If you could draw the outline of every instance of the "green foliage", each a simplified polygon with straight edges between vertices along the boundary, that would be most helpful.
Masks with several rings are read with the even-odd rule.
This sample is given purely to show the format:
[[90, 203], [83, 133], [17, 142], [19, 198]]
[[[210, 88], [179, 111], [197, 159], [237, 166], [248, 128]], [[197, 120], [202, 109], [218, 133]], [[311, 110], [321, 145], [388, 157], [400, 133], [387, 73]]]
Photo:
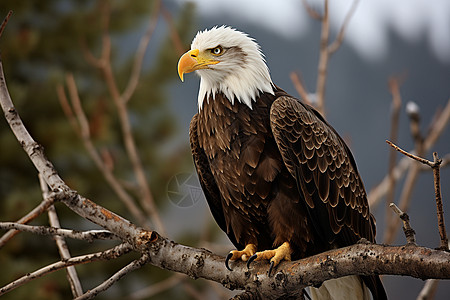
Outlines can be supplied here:
[[[62, 111], [56, 92], [56, 86], [65, 84], [66, 73], [73, 73], [82, 104], [88, 117], [93, 141], [98, 150], [111, 154], [115, 176], [120, 179], [135, 185], [134, 175], [123, 144], [121, 130], [116, 110], [102, 75], [96, 68], [87, 62], [85, 55], [86, 49], [96, 57], [100, 57], [102, 42], [102, 21], [101, 12], [107, 4], [110, 10], [108, 31], [112, 38], [112, 66], [119, 89], [123, 90], [128, 81], [137, 43], [123, 43], [145, 28], [155, 6], [153, 1], [83, 1], [75, 0], [55, 1], [26, 1], [4, 0], [0, 2], [0, 19], [10, 10], [14, 12], [0, 41], [0, 47], [5, 74], [11, 96], [22, 119], [36, 141], [44, 146], [45, 152], [67, 184], [89, 198], [134, 221], [103, 178], [86, 152], [83, 145]], [[174, 70], [179, 55], [176, 51], [165, 23], [165, 38], [151, 47], [155, 52], [144, 65], [140, 82], [129, 104], [129, 112], [132, 128], [152, 191], [160, 209], [162, 209], [166, 183], [183, 164], [190, 163], [187, 147], [173, 151], [165, 151], [176, 131], [176, 123], [168, 106], [167, 86], [178, 76]], [[42, 199], [36, 172], [4, 120], [0, 124], [0, 221], [15, 221], [33, 208]], [[52, 239], [21, 233], [0, 250], [0, 264], [5, 272], [0, 272], [0, 286], [20, 276], [59, 259], [55, 245]], [[63, 270], [5, 295], [5, 299], [67, 299], [72, 296]], [[118, 261], [78, 267], [85, 290], [98, 284], [129, 262], [134, 253]], [[138, 283], [130, 284], [130, 280], [122, 280], [114, 289], [114, 294], [108, 293], [98, 298], [117, 298], [131, 292], [137, 286], [142, 287], [168, 276], [168, 272], [147, 267], [129, 278], [140, 278]], [[193, 6], [187, 5], [174, 20], [181, 37], [192, 37]], [[63, 226], [73, 228], [92, 228], [93, 226], [75, 215], [59, 204], [57, 208]], [[110, 244], [88, 245], [83, 242], [71, 242], [70, 249], [74, 255], [105, 249]], [[169, 291], [163, 297], [186, 297], [175, 289], [172, 296]], [[33, 224], [47, 224], [45, 217], [41, 217]], [[157, 30], [163, 22], [160, 17]], [[189, 41], [183, 43], [186, 48]]]

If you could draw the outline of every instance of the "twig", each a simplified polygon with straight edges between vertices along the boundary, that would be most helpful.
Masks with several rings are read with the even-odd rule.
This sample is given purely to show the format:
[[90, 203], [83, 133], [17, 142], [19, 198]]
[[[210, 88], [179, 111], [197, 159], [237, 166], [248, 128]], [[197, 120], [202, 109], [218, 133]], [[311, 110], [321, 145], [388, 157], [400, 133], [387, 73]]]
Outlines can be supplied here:
[[[428, 152], [436, 142], [443, 132], [447, 125], [450, 120], [450, 98], [442, 112], [439, 116], [437, 120], [433, 122], [433, 126], [432, 126], [423, 143], [423, 149], [424, 153]], [[369, 204], [371, 208], [372, 208], [379, 204], [381, 200], [386, 194], [390, 187], [389, 182], [389, 174], [387, 174], [379, 184], [369, 192], [368, 197]], [[396, 166], [394, 170], [394, 175], [396, 180], [399, 180], [404, 172], [408, 169], [412, 161], [405, 157], [403, 157]], [[409, 152], [414, 152], [413, 150]]]
[[5, 81], [2, 64], [0, 59], [0, 105], [4, 113], [9, 126], [24, 150], [38, 171], [53, 191], [50, 198], [58, 199], [66, 205], [70, 209], [82, 217], [114, 233], [124, 241], [130, 242], [134, 246], [136, 250], [143, 251], [148, 247], [146, 243], [150, 242], [154, 239], [155, 233], [138, 227], [129, 221], [118, 215], [94, 203], [88, 199], [80, 195], [75, 191], [69, 188], [61, 178], [51, 162], [47, 159], [41, 146], [36, 143], [24, 125], [11, 100]]
[[14, 11], [10, 10], [2, 22], [1, 26], [0, 27], [0, 37], [1, 37], [6, 26], [13, 12]]
[[427, 165], [433, 168], [434, 163], [422, 158], [418, 156], [408, 152], [402, 149], [390, 141], [388, 140], [386, 140], [387, 145], [388, 144], [396, 150], [404, 155], [413, 159], [417, 161]]
[[295, 72], [291, 72], [290, 74], [290, 78], [295, 88], [303, 101], [308, 104], [312, 106], [314, 106], [314, 105], [311, 100], [302, 81], [301, 79], [300, 81], [299, 75]]
[[[322, 24], [320, 44], [317, 83], [316, 91], [317, 99], [317, 110], [324, 116], [326, 115], [325, 108], [325, 92], [327, 76], [327, 72], [329, 59], [340, 47], [344, 39], [345, 31], [350, 20], [355, 11], [359, 0], [354, 0], [352, 5], [346, 16], [338, 34], [334, 42], [330, 46], [329, 43], [330, 28], [329, 15], [329, 5], [328, 0], [324, 0], [324, 12], [322, 18], [320, 19]], [[306, 5], [307, 9], [310, 7]]]
[[443, 250], [449, 250], [448, 242], [448, 238], [446, 232], [444, 217], [443, 206], [440, 183], [440, 165], [442, 161], [438, 156], [437, 152], [433, 152], [433, 160], [434, 158], [432, 169], [433, 169], [434, 181], [435, 194], [437, 214], [438, 221], [438, 225], [440, 237], [440, 248]]
[[354, 0], [351, 7], [348, 12], [346, 16], [338, 34], [335, 40], [332, 44], [328, 46], [328, 51], [329, 55], [331, 55], [335, 53], [340, 47], [344, 39], [345, 32], [349, 22], [355, 11], [359, 3], [359, 0]]
[[[390, 136], [390, 140], [396, 143], [398, 134], [398, 127], [401, 105], [402, 101], [399, 89], [399, 79], [394, 77], [389, 80], [389, 88], [391, 92], [392, 96], [391, 131]], [[394, 149], [391, 149], [389, 156], [388, 175], [389, 173], [389, 189], [386, 196], [386, 204], [385, 224], [391, 224], [393, 216], [389, 208], [390, 204], [394, 202], [395, 191], [396, 181], [394, 174], [394, 170], [396, 163], [396, 153]]]
[[161, 4], [161, 0], [154, 1], [154, 8], [145, 34], [141, 38], [140, 42], [135, 55], [133, 66], [129, 80], [127, 86], [121, 96], [121, 100], [125, 102], [129, 101], [137, 86], [139, 81], [142, 66], [144, 57], [149, 44], [151, 38], [156, 27], [160, 11]]
[[313, 19], [320, 20], [322, 19], [322, 16], [313, 9], [311, 7], [308, 3], [307, 0], [302, 0], [303, 5], [307, 11], [308, 13]]
[[[82, 107], [75, 81], [72, 74], [68, 74], [66, 77], [66, 81], [71, 101], [72, 102], [74, 114], [72, 112], [69, 102], [66, 97], [62, 87], [59, 87], [58, 98], [63, 107], [69, 107], [64, 110], [72, 126], [80, 136], [84, 145], [86, 150], [105, 179], [114, 191], [121, 201], [125, 204], [127, 208], [136, 219], [139, 224], [146, 225], [146, 218], [142, 211], [135, 203], [132, 197], [128, 194], [120, 183], [116, 178], [109, 167], [107, 167], [99, 154], [92, 141], [90, 131], [89, 123]], [[74, 113], [76, 117], [75, 121]]]
[[74, 299], [79, 300], [91, 299], [100, 293], [106, 290], [119, 280], [124, 276], [133, 271], [140, 268], [147, 263], [150, 259], [149, 255], [144, 254], [137, 260], [135, 260], [117, 272], [112, 276], [101, 284], [85, 293], [79, 297]]
[[115, 79], [110, 59], [111, 47], [111, 40], [108, 33], [109, 19], [109, 6], [105, 4], [102, 8], [103, 31], [102, 44], [102, 53], [100, 59], [94, 65], [100, 69], [104, 77], [110, 94], [116, 107], [120, 122], [125, 149], [130, 160], [139, 186], [139, 200], [143, 208], [149, 215], [154, 223], [157, 230], [163, 233], [165, 232], [164, 226], [158, 213], [157, 208], [148, 184], [147, 180], [132, 132], [131, 124], [129, 118], [127, 108], [127, 103], [122, 98]]
[[409, 245], [416, 245], [415, 232], [412, 228], [410, 224], [410, 222], [408, 214], [399, 209], [398, 206], [393, 203], [389, 203], [391, 204], [389, 205], [392, 209], [399, 217], [403, 222], [403, 231], [404, 231], [408, 246]]
[[[61, 191], [56, 193], [52, 193], [30, 212], [26, 215], [17, 221], [16, 223], [25, 224], [30, 222], [43, 213], [46, 212], [49, 207], [54, 204], [55, 201], [61, 200], [64, 195]], [[0, 249], [13, 237], [21, 231], [13, 229], [4, 234], [0, 239]]]
[[180, 36], [175, 25], [172, 17], [170, 13], [165, 7], [162, 3], [161, 5], [161, 9], [162, 15], [167, 24], [169, 25], [170, 35], [176, 51], [179, 56], [180, 56], [186, 51], [185, 47], [184, 47]]
[[[67, 276], [72, 293], [75, 298], [83, 293], [82, 286], [75, 268], [74, 266], [71, 266], [66, 269]], [[59, 235], [55, 235], [54, 238], [58, 249], [60, 254], [61, 259], [66, 260], [71, 258], [71, 256], [67, 245], [63, 237]], [[48, 214], [50, 226], [58, 229], [61, 227], [56, 211], [54, 204], [48, 208]], [[47, 198], [49, 194], [49, 189], [42, 176], [38, 174], [40, 184], [43, 197], [43, 200]]]
[[439, 281], [440, 280], [432, 279], [427, 279], [425, 283], [416, 300], [429, 300], [434, 299], [435, 292], [436, 292]]
[[127, 243], [123, 243], [111, 249], [104, 251], [91, 254], [83, 255], [71, 258], [67, 260], [57, 262], [44, 267], [26, 275], [0, 288], [0, 296], [12, 290], [37, 278], [39, 278], [55, 271], [79, 264], [83, 264], [97, 261], [101, 261], [114, 259], [123, 255], [131, 251], [132, 247]]
[[322, 24], [320, 43], [318, 71], [316, 91], [317, 99], [317, 109], [324, 117], [326, 116], [324, 100], [327, 75], [328, 62], [329, 58], [328, 44], [329, 38], [329, 19], [328, 0], [325, 0], [324, 5], [324, 12], [321, 20]]
[[438, 156], [436, 152], [433, 153], [433, 162], [410, 153], [402, 149], [389, 141], [385, 141], [396, 150], [405, 155], [423, 164], [430, 166], [433, 170], [434, 180], [435, 194], [437, 213], [439, 233], [440, 235], [440, 248], [444, 250], [448, 250], [448, 239], [446, 233], [444, 218], [442, 199], [441, 195], [440, 182], [440, 165], [442, 161]]
[[35, 234], [42, 235], [59, 236], [79, 240], [83, 240], [88, 242], [92, 242], [95, 240], [117, 240], [117, 236], [111, 232], [106, 230], [99, 230], [81, 231], [68, 229], [64, 229], [56, 227], [50, 226], [52, 227], [44, 226], [28, 225], [12, 222], [0, 222], [0, 230], [10, 230], [12, 229]]

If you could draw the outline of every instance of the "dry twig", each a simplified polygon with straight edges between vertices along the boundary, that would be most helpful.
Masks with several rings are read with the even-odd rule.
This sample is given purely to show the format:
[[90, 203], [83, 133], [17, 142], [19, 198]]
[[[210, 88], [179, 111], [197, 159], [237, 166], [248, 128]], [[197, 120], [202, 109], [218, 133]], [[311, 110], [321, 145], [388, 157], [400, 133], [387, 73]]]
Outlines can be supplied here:
[[132, 197], [125, 190], [118, 179], [114, 175], [111, 168], [107, 166], [95, 147], [91, 137], [89, 123], [85, 113], [82, 107], [75, 81], [72, 74], [68, 74], [66, 77], [66, 83], [68, 88], [73, 111], [62, 86], [57, 87], [57, 93], [59, 101], [68, 119], [75, 131], [80, 137], [87, 152], [108, 183], [122, 202], [124, 203], [127, 208], [140, 224], [147, 225], [146, 218], [142, 211], [135, 203]]
[[[68, 281], [70, 285], [73, 296], [76, 297], [82, 294], [83, 292], [82, 286], [75, 268], [74, 266], [69, 266], [66, 270]], [[63, 237], [59, 235], [54, 235], [54, 237], [61, 259], [66, 260], [71, 258], [71, 256], [67, 245]], [[53, 205], [48, 208], [48, 214], [50, 226], [57, 229], [60, 229], [60, 223], [54, 205]], [[45, 200], [49, 195], [49, 189], [42, 176], [38, 174], [40, 184], [43, 197]]]
[[[151, 192], [147, 180], [135, 142], [132, 131], [127, 108], [127, 100], [132, 95], [126, 95], [127, 98], [123, 98], [118, 88], [115, 78], [110, 58], [111, 50], [111, 39], [108, 32], [109, 26], [109, 19], [110, 13], [108, 4], [106, 2], [102, 7], [101, 12], [103, 32], [102, 39], [102, 49], [100, 59], [95, 58], [86, 48], [84, 53], [87, 53], [87, 59], [102, 72], [104, 78], [111, 96], [115, 105], [118, 114], [122, 132], [123, 140], [127, 154], [131, 162], [132, 166], [139, 188], [139, 200], [143, 208], [151, 218], [155, 225], [157, 230], [164, 233], [165, 231], [163, 224], [159, 215]], [[146, 32], [151, 34], [152, 30]], [[144, 41], [145, 46], [149, 45]], [[135, 90], [131, 85], [130, 89]], [[142, 50], [137, 54], [142, 53]], [[151, 38], [149, 34], [148, 39]]]
[[109, 260], [114, 259], [127, 253], [131, 251], [132, 247], [128, 244], [124, 243], [117, 246], [111, 249], [104, 251], [91, 254], [83, 255], [71, 258], [67, 260], [63, 260], [49, 265], [35, 271], [27, 274], [3, 287], [0, 288], [0, 296], [10, 291], [35, 279], [43, 276], [58, 270], [62, 269], [79, 264], [82, 264], [96, 261]]
[[[398, 78], [391, 78], [389, 81], [389, 87], [392, 95], [391, 130], [390, 136], [390, 140], [396, 143], [398, 134], [398, 126], [400, 114], [401, 104], [402, 102], [399, 87], [400, 83]], [[386, 206], [385, 223], [390, 225], [393, 216], [389, 208], [390, 204], [394, 202], [395, 191], [396, 181], [394, 174], [394, 170], [396, 162], [396, 151], [392, 148], [389, 154], [389, 164], [388, 169], [389, 181], [389, 189], [386, 196]]]
[[436, 152], [433, 153], [434, 162], [433, 162], [410, 153], [402, 149], [396, 145], [389, 141], [385, 141], [396, 150], [405, 155], [423, 164], [427, 165], [433, 169], [434, 180], [435, 194], [436, 203], [437, 211], [438, 225], [440, 237], [440, 248], [443, 250], [448, 250], [448, 239], [446, 233], [444, 218], [442, 199], [441, 195], [440, 186], [440, 165], [442, 161], [439, 158]]
[[91, 299], [100, 293], [106, 290], [110, 287], [124, 276], [133, 271], [140, 268], [147, 263], [150, 259], [148, 255], [144, 254], [137, 260], [132, 261], [132, 262], [117, 272], [107, 280], [103, 282], [103, 283], [92, 289], [87, 292], [79, 297], [76, 298], [76, 300], [80, 300]]
[[[450, 98], [446, 105], [435, 121], [434, 120], [431, 127], [430, 125], [430, 130], [425, 139], [423, 143], [423, 149], [424, 153], [428, 152], [431, 149], [443, 132], [447, 125], [450, 120]], [[371, 208], [377, 206], [390, 188], [390, 179], [388, 173], [379, 184], [368, 193], [368, 198], [369, 204]], [[399, 180], [408, 169], [413, 162], [409, 159], [407, 157], [403, 157], [399, 162], [395, 168], [393, 172], [395, 180]], [[414, 153], [416, 151], [413, 150], [408, 152]]]
[[[57, 193], [52, 193], [30, 212], [16, 222], [20, 224], [25, 224], [30, 222], [43, 213], [47, 211], [47, 210], [54, 202], [62, 199], [65, 195], [61, 191], [55, 192]], [[21, 231], [13, 229], [3, 235], [0, 239], [0, 249], [13, 237]]]
[[312, 106], [314, 105], [311, 100], [302, 81], [299, 77], [299, 75], [295, 72], [291, 72], [290, 74], [290, 78], [295, 88], [303, 101]]
[[415, 232], [412, 228], [410, 224], [409, 215], [399, 209], [398, 206], [393, 203], [390, 203], [390, 207], [398, 216], [403, 222], [403, 231], [404, 231], [408, 246], [409, 245], [416, 245]]

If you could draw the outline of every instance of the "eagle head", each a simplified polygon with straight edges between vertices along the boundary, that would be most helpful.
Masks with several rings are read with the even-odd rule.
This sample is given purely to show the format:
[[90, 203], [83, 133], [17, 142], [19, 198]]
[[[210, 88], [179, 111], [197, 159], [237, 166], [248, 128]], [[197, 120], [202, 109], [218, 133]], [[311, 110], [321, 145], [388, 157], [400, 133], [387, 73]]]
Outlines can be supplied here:
[[273, 94], [273, 84], [271, 80], [269, 71], [259, 45], [250, 37], [246, 34], [230, 27], [226, 26], [220, 26], [198, 32], [191, 44], [191, 50], [182, 55], [178, 64], [178, 74], [183, 82], [183, 74], [195, 71], [200, 77], [200, 88], [198, 96], [198, 105], [201, 110], [203, 101], [215, 98], [216, 93], [223, 93], [233, 105], [236, 100], [245, 104], [251, 108], [252, 102], [256, 100], [260, 93], [265, 92]]

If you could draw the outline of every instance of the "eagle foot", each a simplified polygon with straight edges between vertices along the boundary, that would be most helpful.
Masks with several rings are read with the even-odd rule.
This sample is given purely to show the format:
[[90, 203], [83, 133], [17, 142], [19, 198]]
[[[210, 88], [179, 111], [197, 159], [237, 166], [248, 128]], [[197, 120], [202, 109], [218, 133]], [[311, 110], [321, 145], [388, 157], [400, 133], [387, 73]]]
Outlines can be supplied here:
[[236, 250], [230, 251], [230, 252], [227, 256], [225, 261], [225, 265], [228, 270], [232, 271], [232, 270], [229, 266], [229, 260], [234, 261], [240, 259], [243, 261], [246, 261], [252, 256], [256, 253], [256, 245], [252, 244], [248, 244], [243, 250], [239, 251], [240, 250]]
[[259, 252], [256, 253], [249, 258], [247, 262], [247, 267], [249, 268], [251, 263], [256, 260], [256, 261], [263, 260], [270, 260], [270, 266], [268, 274], [270, 276], [271, 272], [275, 266], [276, 267], [282, 260], [290, 261], [291, 259], [291, 253], [293, 252], [288, 242], [284, 242], [281, 246], [276, 249], [272, 250], [267, 250]]

